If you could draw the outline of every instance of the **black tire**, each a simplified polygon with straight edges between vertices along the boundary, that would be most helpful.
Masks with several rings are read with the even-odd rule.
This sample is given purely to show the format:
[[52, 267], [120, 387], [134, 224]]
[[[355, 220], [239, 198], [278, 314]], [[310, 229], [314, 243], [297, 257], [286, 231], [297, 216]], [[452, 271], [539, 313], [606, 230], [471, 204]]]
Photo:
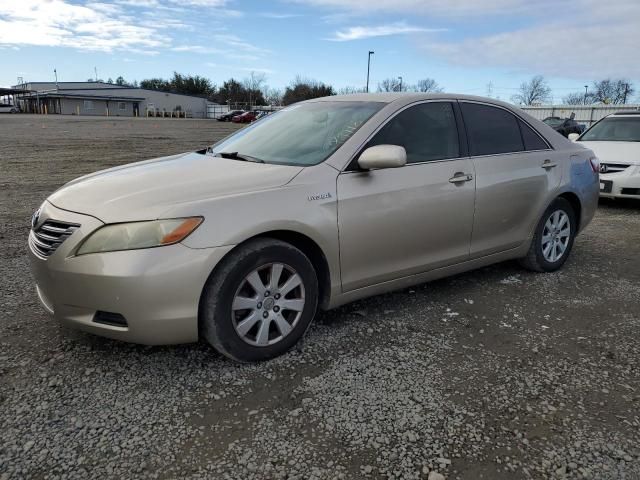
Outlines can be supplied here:
[[[576, 215], [572, 206], [565, 198], [557, 198], [547, 209], [540, 220], [537, 226], [528, 252], [526, 256], [520, 260], [520, 264], [527, 269], [538, 272], [552, 272], [561, 268], [564, 264], [569, 256], [575, 239], [577, 226]], [[562, 211], [569, 217], [570, 233], [565, 251], [557, 260], [552, 262], [546, 259], [543, 253], [542, 238], [547, 220], [557, 211]]]
[[[283, 354], [296, 344], [304, 335], [316, 314], [318, 299], [318, 282], [315, 270], [311, 262], [300, 250], [285, 242], [274, 239], [262, 238], [250, 241], [228, 255], [220, 264], [205, 285], [200, 304], [199, 323], [201, 335], [219, 352], [229, 358], [241, 362], [251, 362], [267, 360]], [[233, 299], [247, 276], [255, 270], [272, 263], [281, 263], [291, 267], [301, 277], [304, 288], [304, 307], [292, 330], [278, 342], [268, 346], [257, 346], [246, 342], [235, 329], [232, 308]]]

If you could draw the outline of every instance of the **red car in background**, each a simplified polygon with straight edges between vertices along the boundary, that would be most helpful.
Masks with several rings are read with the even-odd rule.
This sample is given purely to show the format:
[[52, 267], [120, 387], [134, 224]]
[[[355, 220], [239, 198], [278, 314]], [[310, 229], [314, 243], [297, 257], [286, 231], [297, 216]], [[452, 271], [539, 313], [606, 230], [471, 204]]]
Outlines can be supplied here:
[[249, 111], [239, 115], [235, 116], [232, 118], [232, 122], [237, 123], [251, 123], [251, 122], [256, 120], [257, 115], [256, 112]]

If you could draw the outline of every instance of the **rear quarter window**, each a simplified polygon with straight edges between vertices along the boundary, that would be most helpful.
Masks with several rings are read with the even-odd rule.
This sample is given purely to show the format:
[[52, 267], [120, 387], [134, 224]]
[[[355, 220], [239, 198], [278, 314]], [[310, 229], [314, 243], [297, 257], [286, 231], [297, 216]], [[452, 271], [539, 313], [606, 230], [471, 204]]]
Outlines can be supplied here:
[[518, 120], [524, 142], [524, 146], [526, 150], [544, 150], [549, 148], [545, 141], [534, 130], [521, 120]]

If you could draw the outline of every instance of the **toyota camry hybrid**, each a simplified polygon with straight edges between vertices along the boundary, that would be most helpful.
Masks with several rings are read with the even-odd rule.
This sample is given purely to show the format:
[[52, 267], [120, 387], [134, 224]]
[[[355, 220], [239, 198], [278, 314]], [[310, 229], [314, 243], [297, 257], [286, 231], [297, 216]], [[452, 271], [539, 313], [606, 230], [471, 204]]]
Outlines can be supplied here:
[[203, 150], [113, 168], [71, 181], [52, 194], [34, 214], [28, 243], [37, 293], [43, 306], [64, 324], [98, 335], [145, 344], [170, 344], [196, 341], [201, 337], [226, 356], [243, 362], [269, 359], [286, 351], [304, 335], [319, 308], [329, 309], [354, 300], [511, 259], [519, 259], [526, 268], [542, 272], [555, 271], [566, 262], [577, 234], [593, 219], [599, 195], [598, 160], [590, 150], [568, 140], [515, 107], [492, 99], [448, 94], [363, 94], [322, 98], [292, 105]]

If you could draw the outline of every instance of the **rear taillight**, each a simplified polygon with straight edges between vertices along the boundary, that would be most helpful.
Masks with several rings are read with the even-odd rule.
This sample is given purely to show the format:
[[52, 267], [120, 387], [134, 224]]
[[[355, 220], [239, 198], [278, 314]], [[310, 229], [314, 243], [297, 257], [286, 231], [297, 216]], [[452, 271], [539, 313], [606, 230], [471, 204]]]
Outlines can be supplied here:
[[599, 173], [600, 169], [600, 160], [596, 157], [591, 157], [589, 160], [589, 162], [593, 172], [595, 173]]

